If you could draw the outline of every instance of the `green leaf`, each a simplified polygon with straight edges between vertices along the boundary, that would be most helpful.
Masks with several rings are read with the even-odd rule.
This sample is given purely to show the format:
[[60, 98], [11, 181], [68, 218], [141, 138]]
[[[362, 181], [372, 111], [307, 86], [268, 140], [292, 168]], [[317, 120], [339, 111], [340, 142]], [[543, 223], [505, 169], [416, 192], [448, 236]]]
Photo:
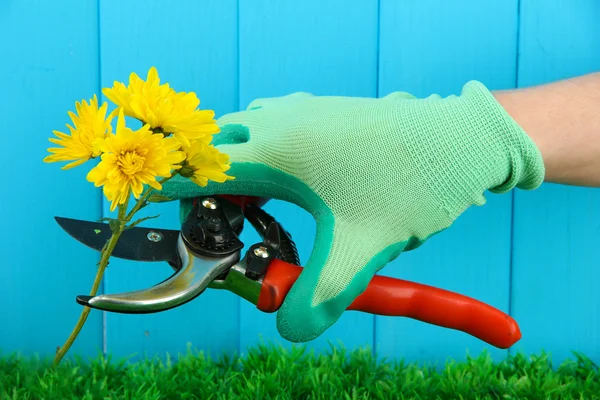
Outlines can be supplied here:
[[145, 221], [152, 219], [158, 218], [160, 215], [159, 213], [158, 215], [145, 217], [139, 219], [129, 225], [125, 227], [125, 230], [130, 229], [140, 224]]
[[138, 210], [136, 211], [138, 211], [146, 207], [150, 204], [146, 199], [144, 202], [143, 200], [143, 204], [142, 202]]
[[173, 201], [173, 199], [163, 195], [157, 194], [153, 194], [148, 197], [148, 201], [151, 202], [156, 203]]

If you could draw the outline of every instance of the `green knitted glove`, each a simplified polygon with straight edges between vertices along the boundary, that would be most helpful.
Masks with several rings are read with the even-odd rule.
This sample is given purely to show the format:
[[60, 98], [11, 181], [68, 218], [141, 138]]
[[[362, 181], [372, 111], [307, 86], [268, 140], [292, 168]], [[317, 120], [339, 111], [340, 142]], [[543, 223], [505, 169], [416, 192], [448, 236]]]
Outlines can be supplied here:
[[[220, 150], [230, 155], [233, 167], [227, 172], [236, 179], [222, 183], [212, 183], [203, 188], [181, 179], [175, 179], [166, 184], [161, 194], [170, 199], [182, 199], [209, 194], [232, 194], [267, 197], [293, 202], [311, 213], [317, 221], [316, 244], [302, 274], [289, 293], [277, 316], [277, 327], [282, 337], [295, 342], [309, 341], [317, 337], [335, 322], [358, 295], [364, 291], [373, 275], [402, 252], [417, 248], [427, 239], [449, 227], [469, 206], [485, 204], [484, 192], [505, 193], [513, 188], [534, 189], [543, 182], [544, 170], [541, 154], [527, 135], [506, 113], [482, 84], [474, 81], [466, 84], [460, 96], [417, 98], [407, 93], [393, 93], [383, 98], [319, 97], [304, 93], [296, 93], [285, 97], [254, 100], [246, 111], [225, 115], [218, 122], [223, 130], [215, 138]], [[182, 204], [182, 217], [190, 210], [185, 200]]]

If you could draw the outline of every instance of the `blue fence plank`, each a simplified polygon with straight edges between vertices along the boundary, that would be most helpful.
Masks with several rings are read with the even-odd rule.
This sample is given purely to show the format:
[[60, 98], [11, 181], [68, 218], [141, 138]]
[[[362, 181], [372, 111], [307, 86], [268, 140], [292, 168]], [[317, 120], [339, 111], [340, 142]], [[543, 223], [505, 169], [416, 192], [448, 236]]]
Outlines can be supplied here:
[[[434, 1], [398, 1], [382, 0], [380, 14], [380, 60], [379, 95], [383, 96], [395, 91], [408, 91], [418, 96], [459, 94], [462, 87], [468, 80], [477, 79], [493, 90], [515, 87], [518, 2], [500, 0], [485, 2], [466, 0], [449, 3]], [[419, 249], [402, 255], [383, 270], [383, 274], [428, 284], [468, 295], [508, 312], [509, 292], [511, 215], [512, 195], [497, 196], [488, 194], [486, 206], [469, 208], [449, 230], [431, 239]], [[503, 357], [507, 351], [496, 349], [461, 332], [435, 327], [411, 320], [388, 317], [376, 317], [376, 348], [379, 354], [389, 357], [401, 357], [411, 360], [443, 362], [446, 357], [464, 358], [467, 351], [474, 355], [486, 349], [496, 358]]]
[[[523, 338], [514, 351], [537, 352], [545, 350], [551, 353], [556, 363], [573, 356], [572, 351], [582, 352], [596, 361], [600, 361], [600, 273], [600, 257], [596, 247], [600, 237], [600, 190], [547, 184], [532, 192], [517, 192], [515, 197], [514, 256], [512, 291], [512, 312], [522, 328]], [[525, 87], [571, 77], [600, 70], [600, 3], [593, 1], [542, 1], [523, 0], [521, 13], [519, 79], [519, 86]]]
[[[261, 0], [240, 3], [240, 107], [245, 108], [254, 98], [286, 95], [298, 91], [305, 91], [320, 95], [376, 96], [377, 52], [377, 2], [367, 1], [344, 2], [340, 0], [325, 2], [314, 0], [299, 2], [281, 2]], [[341, 342], [349, 348], [361, 345], [372, 345], [374, 319], [372, 315], [349, 312], [320, 337], [309, 344], [312, 349], [328, 350], [328, 341]], [[315, 225], [313, 218], [306, 212], [293, 205], [277, 201], [267, 204], [267, 209], [286, 226], [298, 244], [302, 263], [306, 263], [313, 248]], [[253, 305], [243, 302], [241, 306], [241, 349], [262, 340], [284, 343], [277, 332], [274, 314], [262, 314]], [[258, 236], [250, 231], [244, 239], [249, 243]]]
[[[218, 0], [180, 1], [80, 2], [26, 0], [0, 3], [0, 32], [5, 35], [0, 50], [11, 57], [0, 68], [8, 95], [0, 99], [5, 124], [16, 132], [0, 149], [0, 165], [5, 173], [0, 215], [8, 228], [0, 244], [4, 262], [0, 272], [0, 351], [38, 352], [49, 356], [66, 339], [82, 310], [73, 298], [90, 290], [99, 256], [67, 236], [52, 219], [55, 214], [93, 220], [110, 214], [101, 194], [85, 177], [90, 165], [67, 171], [42, 163], [53, 129], [64, 130], [75, 101], [89, 98], [116, 80], [126, 81], [131, 70], [143, 76], [152, 64], [178, 90], [197, 91], [203, 108], [215, 109], [217, 116], [242, 108], [257, 97], [285, 95], [298, 90], [323, 95], [380, 96], [399, 90], [421, 95], [458, 93], [465, 82], [477, 78], [493, 89], [527, 86], [600, 70], [600, 4], [593, 0], [494, 0], [486, 2], [460, 0], [449, 5], [436, 1], [366, 1], [294, 2]], [[546, 185], [534, 192], [514, 191], [514, 231], [511, 239], [512, 195], [488, 195], [488, 205], [469, 209], [447, 233], [434, 237], [419, 250], [402, 255], [381, 273], [461, 292], [507, 311], [509, 307], [523, 330], [523, 339], [513, 350], [531, 353], [547, 349], [558, 363], [578, 350], [600, 362], [600, 274], [594, 244], [600, 239], [599, 190]], [[263, 338], [283, 343], [276, 331], [274, 315], [264, 314], [231, 293], [208, 291], [191, 303], [166, 313], [145, 315], [106, 314], [94, 310], [70, 353], [94, 356], [105, 346], [116, 357], [184, 352], [188, 344], [215, 354], [245, 349]], [[330, 340], [351, 347], [371, 344], [382, 356], [441, 362], [446, 357], [459, 358], [491, 348], [466, 335], [408, 320], [349, 312], [310, 347], [322, 350]], [[166, 264], [143, 264], [112, 260], [102, 291], [117, 292], [148, 287], [171, 275]], [[295, 237], [304, 264], [312, 251], [315, 231], [314, 218], [294, 205], [272, 200], [266, 207]], [[179, 228], [177, 203], [150, 206], [142, 215], [162, 215], [144, 225]], [[242, 238], [248, 245], [259, 239], [249, 225]], [[42, 201], [21, 194], [25, 192], [43, 193]], [[495, 359], [504, 356], [506, 351], [493, 350]], [[33, 231], [36, 248], [29, 246]]]
[[[61, 0], [51, 2], [35, 1], [3, 2], [0, 6], [0, 50], [6, 57], [0, 65], [4, 94], [0, 99], [5, 135], [0, 151], [0, 165], [3, 175], [0, 215], [4, 228], [0, 248], [2, 263], [0, 270], [0, 305], [2, 324], [0, 331], [0, 351], [18, 351], [26, 354], [34, 352], [52, 356], [57, 346], [64, 344], [82, 309], [75, 301], [75, 295], [88, 293], [94, 279], [96, 255], [74, 241], [62, 231], [53, 219], [55, 215], [92, 218], [100, 217], [99, 193], [85, 178], [89, 164], [70, 171], [60, 171], [61, 164], [46, 164], [41, 161], [48, 154], [47, 148], [55, 146], [48, 141], [54, 130], [68, 132], [65, 123], [72, 123], [66, 111], [75, 111], [75, 101], [89, 100], [98, 89], [97, 28], [97, 3], [93, 1], [74, 3]], [[73, 352], [86, 356], [96, 356], [102, 349], [100, 315], [93, 315], [72, 348]]]
[[[111, 86], [114, 80], [127, 82], [129, 73], [133, 71], [144, 77], [151, 66], [155, 65], [163, 82], [167, 82], [178, 91], [195, 91], [201, 100], [200, 108], [215, 110], [217, 116], [236, 110], [238, 101], [237, 72], [237, 5], [235, 0], [185, 1], [174, 3], [166, 1], [140, 1], [123, 3], [107, 2], [101, 3], [101, 74], [103, 87]], [[116, 356], [177, 354], [185, 352], [189, 342], [193, 348], [215, 353], [238, 351], [238, 299], [230, 293], [208, 290], [195, 300], [178, 308], [157, 314], [139, 315], [107, 314], [106, 322], [108, 351]], [[105, 291], [113, 293], [150, 287], [168, 277], [172, 272], [166, 263], [156, 265], [115, 260], [111, 264], [106, 276]], [[163, 204], [153, 204], [142, 211], [139, 216], [161, 215], [158, 219], [149, 220], [143, 225], [179, 229], [178, 202]], [[109, 213], [107, 201], [103, 212]]]

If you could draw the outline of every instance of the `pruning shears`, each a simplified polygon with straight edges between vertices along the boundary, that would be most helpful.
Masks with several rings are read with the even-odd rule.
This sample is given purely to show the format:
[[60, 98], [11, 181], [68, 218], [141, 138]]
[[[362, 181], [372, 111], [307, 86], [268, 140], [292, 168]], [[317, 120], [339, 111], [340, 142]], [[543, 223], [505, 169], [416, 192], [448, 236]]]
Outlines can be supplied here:
[[[174, 271], [167, 280], [147, 289], [115, 294], [103, 294], [95, 296], [78, 295], [75, 300], [81, 305], [110, 312], [137, 314], [162, 312], [182, 305], [194, 299], [207, 289], [228, 290], [255, 305], [259, 310], [269, 313], [277, 311], [302, 270], [295, 244], [290, 234], [270, 215], [262, 208], [269, 199], [244, 196], [217, 195], [195, 199], [193, 208], [179, 230], [158, 229], [136, 226], [124, 231], [112, 253], [113, 257], [144, 262], [166, 262]], [[406, 317], [442, 327], [462, 331], [498, 348], [509, 348], [522, 337], [517, 322], [505, 313], [480, 301], [449, 291], [408, 281], [376, 274], [364, 292], [346, 309], [379, 315]], [[112, 234], [108, 223], [54, 217], [60, 226], [76, 240], [97, 251], [101, 251]], [[243, 252], [244, 244], [239, 238], [246, 220], [252, 225], [262, 239]]]

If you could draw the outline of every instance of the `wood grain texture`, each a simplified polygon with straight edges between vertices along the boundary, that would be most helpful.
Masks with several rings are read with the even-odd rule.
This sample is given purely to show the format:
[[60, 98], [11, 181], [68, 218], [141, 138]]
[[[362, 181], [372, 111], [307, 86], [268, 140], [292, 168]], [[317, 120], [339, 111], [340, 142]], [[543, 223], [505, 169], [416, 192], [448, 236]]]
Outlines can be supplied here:
[[[26, 0], [22, 1], [3, 1], [0, 5], [0, 51], [5, 57], [0, 66], [0, 74], [3, 80], [3, 94], [0, 98], [4, 130], [4, 136], [0, 151], [0, 168], [3, 174], [0, 214], [4, 229], [0, 243], [2, 262], [0, 269], [0, 351], [17, 351], [24, 353], [54, 354], [56, 347], [64, 344], [82, 309], [75, 301], [75, 296], [89, 291], [94, 278], [97, 256], [73, 240], [53, 221], [55, 214], [77, 218], [98, 218], [100, 214], [99, 193], [85, 178], [89, 164], [66, 172], [60, 169], [63, 164], [46, 164], [42, 160], [54, 145], [48, 141], [54, 130], [68, 132], [65, 124], [72, 123], [66, 111], [75, 111], [75, 101], [89, 100], [98, 90], [97, 13], [96, 1], [74, 3], [61, 0], [51, 2]], [[102, 328], [100, 315], [92, 315], [72, 349], [73, 353], [95, 356], [102, 350], [101, 334]]]
[[[517, 192], [515, 197], [514, 252], [514, 269], [512, 283], [512, 310], [523, 331], [523, 340], [515, 347], [515, 351], [536, 352], [545, 350], [551, 353], [556, 363], [573, 356], [572, 351], [582, 352], [596, 361], [600, 362], [600, 256], [596, 246], [600, 240], [600, 190], [596, 188], [581, 188], [546, 184], [534, 192]], [[600, 71], [600, 3], [593, 1], [543, 1], [523, 0], [521, 14], [519, 76], [519, 86], [525, 87]]]
[[[0, 272], [0, 350], [49, 355], [67, 338], [81, 311], [74, 296], [89, 292], [99, 255], [64, 234], [52, 218], [57, 215], [93, 220], [110, 214], [101, 194], [84, 178], [91, 165], [66, 172], [42, 162], [53, 129], [63, 130], [76, 100], [88, 99], [115, 80], [127, 81], [130, 71], [143, 75], [155, 64], [162, 78], [179, 90], [197, 92], [203, 108], [215, 109], [217, 116], [244, 108], [252, 99], [306, 91], [319, 95], [382, 96], [394, 91], [408, 91], [418, 96], [458, 94], [466, 81], [477, 78], [493, 90], [527, 86], [600, 70], [600, 3], [594, 0], [461, 0], [449, 3], [435, 0], [277, 1], [273, 0], [127, 1], [0, 1], [0, 50], [7, 56], [0, 68], [6, 89], [0, 105], [10, 136], [0, 147], [0, 166], [5, 176], [0, 211], [6, 231], [0, 244], [4, 262]], [[546, 185], [533, 192], [516, 191], [511, 195], [487, 195], [488, 205], [469, 209], [450, 230], [434, 237], [418, 250], [404, 254], [380, 273], [457, 291], [513, 313], [524, 334], [514, 351], [550, 351], [557, 363], [579, 350], [600, 363], [600, 257], [594, 247], [600, 238], [599, 190]], [[184, 353], [187, 345], [216, 354], [242, 351], [264, 339], [286, 344], [276, 331], [275, 315], [263, 313], [229, 293], [209, 290], [191, 303], [165, 313], [145, 315], [105, 314], [94, 310], [70, 354], [96, 355], [103, 347], [117, 357]], [[349, 348], [370, 345], [382, 356], [427, 362], [462, 357], [491, 348], [464, 334], [408, 320], [349, 312], [309, 347], [320, 351], [339, 341]], [[145, 264], [112, 260], [102, 290], [111, 293], [144, 288], [160, 282], [171, 273], [166, 264]], [[291, 232], [299, 248], [302, 262], [306, 262], [314, 246], [315, 221], [305, 210], [275, 200], [265, 207]], [[178, 229], [178, 203], [151, 205], [142, 215], [162, 215], [144, 225]], [[242, 237], [247, 247], [259, 239], [249, 224]], [[502, 358], [507, 351], [493, 350], [494, 358]]]
[[[194, 91], [201, 100], [200, 108], [215, 110], [217, 116], [234, 111], [238, 101], [237, 72], [237, 5], [235, 0], [189, 1], [140, 1], [121, 2], [101, 2], [101, 72], [103, 87], [111, 86], [114, 80], [127, 82], [130, 72], [135, 72], [145, 79], [148, 70], [152, 65], [157, 68], [162, 81], [167, 82], [178, 91]], [[194, 349], [217, 353], [238, 351], [238, 298], [226, 292], [207, 291], [195, 300], [180, 307], [163, 313], [140, 315], [107, 314], [106, 322], [108, 351], [117, 356], [174, 354], [185, 352], [189, 343]], [[150, 264], [113, 260], [106, 275], [105, 291], [111, 293], [140, 289], [152, 286], [167, 278], [172, 272], [166, 263]], [[139, 216], [161, 215], [158, 219], [149, 220], [143, 225], [175, 229], [179, 229], [178, 202], [150, 205]], [[105, 201], [104, 212], [108, 215], [108, 205]]]
[[[473, 78], [482, 82], [491, 90], [515, 87], [518, 7], [516, 1], [497, 1], [483, 2], [463, 0], [450, 4], [437, 1], [403, 1], [381, 0], [379, 96], [383, 96], [395, 91], [406, 91], [422, 97], [435, 93], [442, 95], [459, 94], [463, 85]], [[510, 249], [512, 195], [502, 196], [487, 194], [487, 204], [483, 207], [471, 207], [446, 231], [432, 238], [420, 248], [402, 255], [383, 270], [383, 274], [431, 285], [473, 297], [505, 311], [509, 305]], [[416, 321], [389, 317], [376, 317], [376, 348], [379, 354], [388, 357], [399, 357], [411, 360], [443, 362], [448, 357], [463, 359], [467, 353], [476, 354], [487, 348], [495, 358], [503, 357], [507, 351], [496, 349], [463, 333], [424, 324]]]
[[[377, 2], [364, 0], [349, 2], [339, 0], [324, 2], [317, 0], [298, 2], [283, 2], [270, 0], [240, 1], [240, 108], [244, 108], [255, 98], [287, 95], [298, 90], [320, 95], [376, 96], [377, 62]], [[328, 350], [328, 342], [341, 342], [350, 348], [360, 345], [372, 345], [374, 319], [372, 315], [349, 312], [320, 337], [308, 344], [311, 349]], [[267, 205], [267, 209], [288, 229], [298, 244], [302, 262], [306, 262], [312, 250], [316, 226], [312, 217], [305, 211], [286, 203], [275, 201]], [[241, 350], [262, 340], [283, 343], [276, 329], [275, 314], [262, 314], [253, 305], [243, 302], [241, 306]], [[248, 243], [258, 238], [251, 232], [243, 239]]]

